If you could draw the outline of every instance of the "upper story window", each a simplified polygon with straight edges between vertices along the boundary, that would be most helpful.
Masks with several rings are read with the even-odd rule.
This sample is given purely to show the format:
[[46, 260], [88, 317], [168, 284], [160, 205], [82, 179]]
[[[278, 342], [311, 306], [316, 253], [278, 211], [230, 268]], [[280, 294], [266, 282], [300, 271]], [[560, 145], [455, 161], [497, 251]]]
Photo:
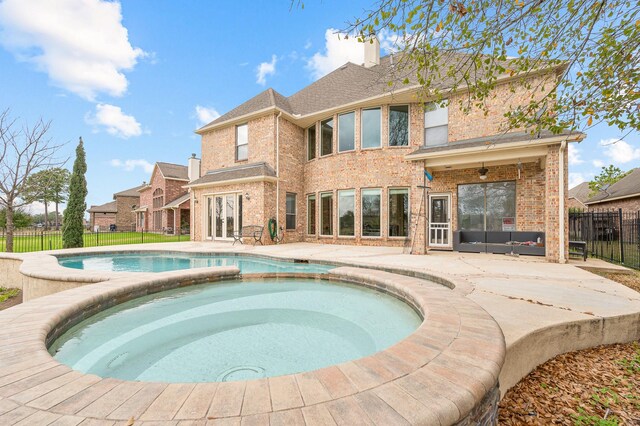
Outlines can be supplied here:
[[338, 139], [339, 137], [338, 150], [339, 152], [350, 151], [355, 149], [355, 113], [353, 112], [338, 115]]
[[426, 146], [434, 146], [446, 144], [448, 141], [448, 101], [446, 100], [441, 102], [433, 102], [425, 105], [424, 121], [425, 125], [424, 144]]
[[321, 122], [321, 150], [320, 155], [323, 156], [332, 154], [333, 144], [333, 131], [334, 125], [333, 118], [331, 118]]
[[236, 126], [236, 161], [242, 161], [248, 159], [248, 127], [247, 123], [242, 125]]
[[381, 147], [381, 108], [373, 108], [371, 109], [362, 109], [362, 126], [361, 137], [362, 149], [371, 148], [377, 148]]
[[409, 146], [409, 105], [394, 105], [389, 107], [389, 146]]
[[315, 125], [307, 129], [307, 160], [313, 160], [316, 156], [316, 127]]
[[153, 208], [155, 209], [160, 208], [164, 206], [164, 200], [163, 191], [161, 188], [157, 188], [153, 193]]

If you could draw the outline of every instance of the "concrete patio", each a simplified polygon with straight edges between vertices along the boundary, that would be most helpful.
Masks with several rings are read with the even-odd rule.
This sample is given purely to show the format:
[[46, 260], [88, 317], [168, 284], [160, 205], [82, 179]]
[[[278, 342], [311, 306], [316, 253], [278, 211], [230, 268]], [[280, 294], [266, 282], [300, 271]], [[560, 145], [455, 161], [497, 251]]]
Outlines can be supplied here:
[[[425, 256], [404, 255], [401, 248], [328, 245], [301, 243], [272, 246], [233, 245], [225, 243], [202, 243], [186, 242], [106, 247], [87, 249], [81, 253], [113, 251], [152, 250], [190, 252], [244, 252], [278, 257], [338, 262], [365, 267], [399, 269], [441, 277], [454, 285], [453, 292], [478, 304], [496, 320], [503, 332], [506, 344], [506, 357], [499, 379], [502, 394], [537, 365], [560, 353], [609, 343], [630, 341], [640, 338], [640, 294], [619, 284], [583, 270], [579, 266], [615, 268], [609, 264], [591, 259], [587, 262], [577, 261], [566, 264], [552, 264], [535, 257], [523, 257], [515, 258], [501, 255], [467, 254], [448, 252], [433, 252]], [[23, 255], [4, 255], [0, 258], [14, 259], [21, 264], [19, 271], [24, 276], [41, 282], [61, 276], [65, 269], [59, 266], [54, 258], [45, 253], [32, 253]], [[123, 279], [123, 273], [99, 273], [88, 271], [74, 271], [75, 280], [97, 281]], [[15, 276], [9, 271], [4, 277]], [[0, 403], [0, 413], [5, 411]]]

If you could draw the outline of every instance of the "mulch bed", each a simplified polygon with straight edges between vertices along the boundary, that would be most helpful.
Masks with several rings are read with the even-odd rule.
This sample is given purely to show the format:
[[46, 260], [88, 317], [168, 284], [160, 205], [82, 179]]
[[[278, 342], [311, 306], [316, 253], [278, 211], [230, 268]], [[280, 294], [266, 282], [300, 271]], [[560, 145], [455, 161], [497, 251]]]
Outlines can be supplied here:
[[22, 303], [22, 291], [19, 291], [17, 295], [9, 298], [7, 300], [0, 302], [0, 310], [3, 310], [8, 308], [19, 304]]
[[588, 270], [588, 271], [596, 274], [624, 285], [640, 293], [640, 272], [636, 271], [629, 270], [622, 273], [609, 271], [607, 270], [603, 271], [593, 268], [584, 268]]
[[499, 404], [499, 425], [520, 425], [524, 424], [545, 425], [640, 425], [640, 344], [634, 342], [629, 344], [614, 344], [560, 355], [539, 366], [509, 391]]

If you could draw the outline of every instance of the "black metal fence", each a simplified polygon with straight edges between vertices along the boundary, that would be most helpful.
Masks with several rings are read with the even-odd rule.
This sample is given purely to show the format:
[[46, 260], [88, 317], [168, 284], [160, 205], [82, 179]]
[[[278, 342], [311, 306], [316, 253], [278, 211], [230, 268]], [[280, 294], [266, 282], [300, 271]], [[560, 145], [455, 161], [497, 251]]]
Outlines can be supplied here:
[[579, 212], [569, 212], [569, 237], [571, 241], [583, 241], [587, 243], [588, 252], [590, 256], [636, 269], [640, 269], [640, 212], [629, 212], [619, 209], [610, 210]]
[[[113, 231], [101, 229], [95, 230], [85, 230], [83, 237], [85, 247], [132, 244], [187, 241], [190, 239], [189, 228], [174, 229], [170, 228], [160, 231], [137, 230], [133, 227], [126, 229], [120, 227]], [[50, 230], [35, 227], [31, 228], [16, 229], [14, 232], [13, 251], [17, 253], [61, 249], [63, 248], [62, 231]], [[6, 252], [6, 229], [0, 227], [0, 252]]]

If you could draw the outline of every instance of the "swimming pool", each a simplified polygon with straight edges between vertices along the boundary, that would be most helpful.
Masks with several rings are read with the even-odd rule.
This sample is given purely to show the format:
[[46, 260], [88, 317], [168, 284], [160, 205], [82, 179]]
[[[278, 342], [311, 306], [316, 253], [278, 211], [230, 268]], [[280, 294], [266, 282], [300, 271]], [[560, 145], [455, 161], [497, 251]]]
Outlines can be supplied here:
[[297, 263], [290, 261], [250, 256], [217, 254], [209, 255], [177, 253], [117, 253], [115, 254], [102, 254], [62, 257], [58, 257], [58, 263], [64, 267], [87, 270], [100, 271], [149, 272], [162, 272], [175, 270], [217, 266], [237, 266], [242, 273], [325, 273], [336, 266], [314, 263]]
[[128, 380], [171, 382], [213, 382], [244, 380], [308, 371], [366, 356], [382, 350], [405, 338], [420, 326], [422, 319], [409, 305], [390, 295], [366, 288], [332, 281], [300, 279], [261, 279], [246, 281], [229, 281], [171, 290], [132, 300], [101, 312], [71, 328], [50, 346], [49, 351], [57, 360], [81, 372]]

